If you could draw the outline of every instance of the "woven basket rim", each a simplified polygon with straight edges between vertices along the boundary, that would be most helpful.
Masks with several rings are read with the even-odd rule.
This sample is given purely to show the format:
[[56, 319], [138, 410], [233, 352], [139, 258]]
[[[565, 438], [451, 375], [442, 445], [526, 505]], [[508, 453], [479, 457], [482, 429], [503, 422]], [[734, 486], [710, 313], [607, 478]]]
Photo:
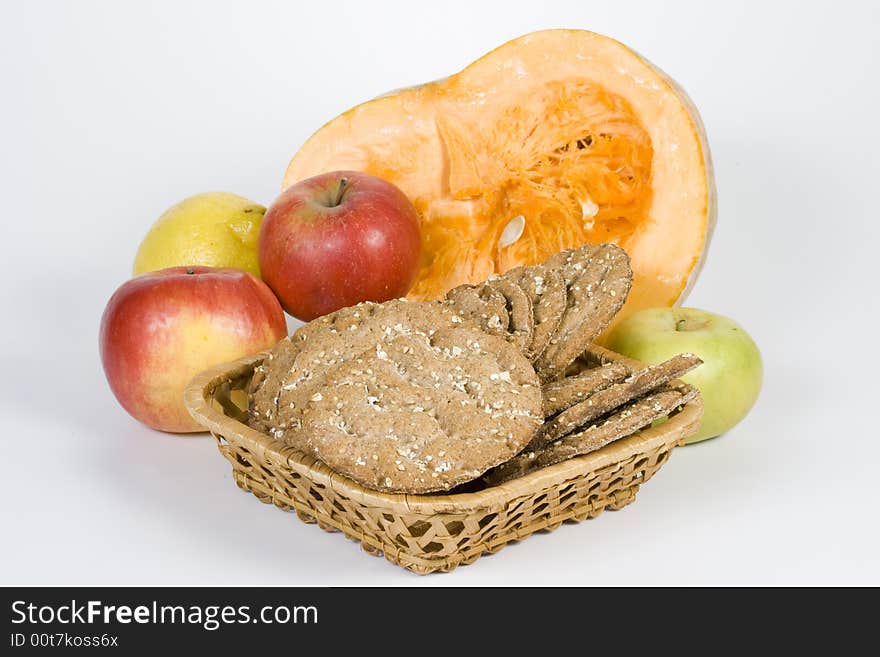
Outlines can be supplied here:
[[[209, 401], [215, 389], [227, 382], [249, 375], [269, 352], [264, 351], [213, 367], [197, 375], [188, 385], [184, 394], [184, 403], [190, 414], [200, 425], [230, 443], [239, 444], [266, 461], [283, 464], [291, 470], [365, 505], [406, 513], [466, 513], [481, 509], [505, 507], [511, 499], [556, 486], [566, 481], [665, 444], [671, 447], [679, 443], [691, 433], [690, 429], [702, 414], [703, 404], [699, 396], [662, 424], [643, 429], [630, 436], [615, 441], [596, 451], [543, 468], [513, 480], [475, 492], [448, 495], [388, 493], [372, 490], [332, 470], [322, 462], [242, 423], [217, 409]], [[636, 365], [640, 364], [604, 348], [592, 345], [588, 351], [605, 359]]]

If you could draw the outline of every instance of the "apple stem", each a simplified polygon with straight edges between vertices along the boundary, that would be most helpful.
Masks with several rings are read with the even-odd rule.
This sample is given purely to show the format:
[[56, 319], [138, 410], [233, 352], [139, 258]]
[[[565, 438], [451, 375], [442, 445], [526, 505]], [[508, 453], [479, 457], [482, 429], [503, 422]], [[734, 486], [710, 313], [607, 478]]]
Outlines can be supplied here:
[[189, 268], [186, 270], [186, 274], [189, 275], [194, 275], [195, 273], [194, 269], [193, 268]]
[[343, 196], [347, 188], [348, 182], [347, 178], [342, 177], [340, 180], [336, 195], [333, 203], [331, 207], [336, 207], [340, 205]]

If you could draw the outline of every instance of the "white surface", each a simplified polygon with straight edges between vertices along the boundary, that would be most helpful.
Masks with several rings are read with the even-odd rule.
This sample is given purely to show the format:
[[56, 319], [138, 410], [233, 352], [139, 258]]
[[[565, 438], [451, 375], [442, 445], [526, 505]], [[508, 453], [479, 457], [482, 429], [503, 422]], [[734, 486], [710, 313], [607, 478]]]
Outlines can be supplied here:
[[[426, 585], [540, 584], [880, 584], [879, 443], [876, 417], [878, 216], [878, 11], [875, 3], [660, 3], [508, 2], [447, 2], [421, 7], [372, 3], [221, 3], [5, 2], [0, 10], [2, 238], [2, 442], [0, 584], [355, 584]], [[515, 35], [555, 25], [588, 28], [616, 37], [649, 57], [686, 87], [706, 122], [717, 172], [720, 218], [705, 269], [688, 303], [733, 316], [754, 335], [765, 357], [765, 391], [748, 419], [723, 438], [679, 450], [627, 509], [525, 541], [449, 575], [420, 578], [365, 554], [340, 535], [325, 533], [238, 491], [211, 438], [162, 436], [135, 423], [118, 407], [104, 380], [97, 353], [98, 320], [109, 295], [128, 276], [134, 252], [149, 224], [169, 205], [195, 192], [219, 188], [271, 203], [289, 157], [311, 132], [343, 109], [389, 89], [444, 76]]]

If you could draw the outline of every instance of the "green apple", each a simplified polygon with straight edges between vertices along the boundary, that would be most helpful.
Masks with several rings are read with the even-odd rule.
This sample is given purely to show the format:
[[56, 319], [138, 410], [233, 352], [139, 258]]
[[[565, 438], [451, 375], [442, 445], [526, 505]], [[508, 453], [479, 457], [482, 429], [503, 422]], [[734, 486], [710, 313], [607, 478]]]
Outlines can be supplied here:
[[727, 431], [743, 419], [756, 401], [762, 384], [763, 372], [761, 355], [754, 341], [738, 323], [724, 316], [693, 308], [648, 308], [640, 311], [623, 320], [614, 328], [605, 341], [606, 346], [614, 351], [647, 364], [657, 364], [679, 353], [690, 352], [700, 357], [705, 363], [681, 378], [698, 388], [703, 398], [704, 412], [700, 430], [686, 442], [691, 443], [715, 437]]

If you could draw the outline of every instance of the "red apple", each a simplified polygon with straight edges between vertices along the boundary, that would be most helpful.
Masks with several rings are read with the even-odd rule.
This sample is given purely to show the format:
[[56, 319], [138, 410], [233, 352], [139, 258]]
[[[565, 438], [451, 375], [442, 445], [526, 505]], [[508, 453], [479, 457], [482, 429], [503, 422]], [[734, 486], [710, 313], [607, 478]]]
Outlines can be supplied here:
[[205, 431], [189, 415], [183, 403], [184, 388], [196, 374], [212, 366], [269, 348], [286, 336], [286, 321], [279, 303], [269, 288], [254, 276], [241, 270], [193, 266], [170, 268], [140, 275], [123, 284], [111, 297], [102, 317], [99, 340], [101, 357], [106, 377], [117, 400], [133, 417], [156, 430], [182, 433]]
[[391, 183], [374, 176], [354, 171], [337, 171], [319, 175], [296, 183], [282, 193], [265, 214], [258, 241], [258, 253], [261, 275], [276, 294], [287, 313], [305, 321], [363, 301], [383, 301], [407, 295], [414, 282], [419, 268], [421, 252], [420, 220], [415, 208], [403, 192]]

